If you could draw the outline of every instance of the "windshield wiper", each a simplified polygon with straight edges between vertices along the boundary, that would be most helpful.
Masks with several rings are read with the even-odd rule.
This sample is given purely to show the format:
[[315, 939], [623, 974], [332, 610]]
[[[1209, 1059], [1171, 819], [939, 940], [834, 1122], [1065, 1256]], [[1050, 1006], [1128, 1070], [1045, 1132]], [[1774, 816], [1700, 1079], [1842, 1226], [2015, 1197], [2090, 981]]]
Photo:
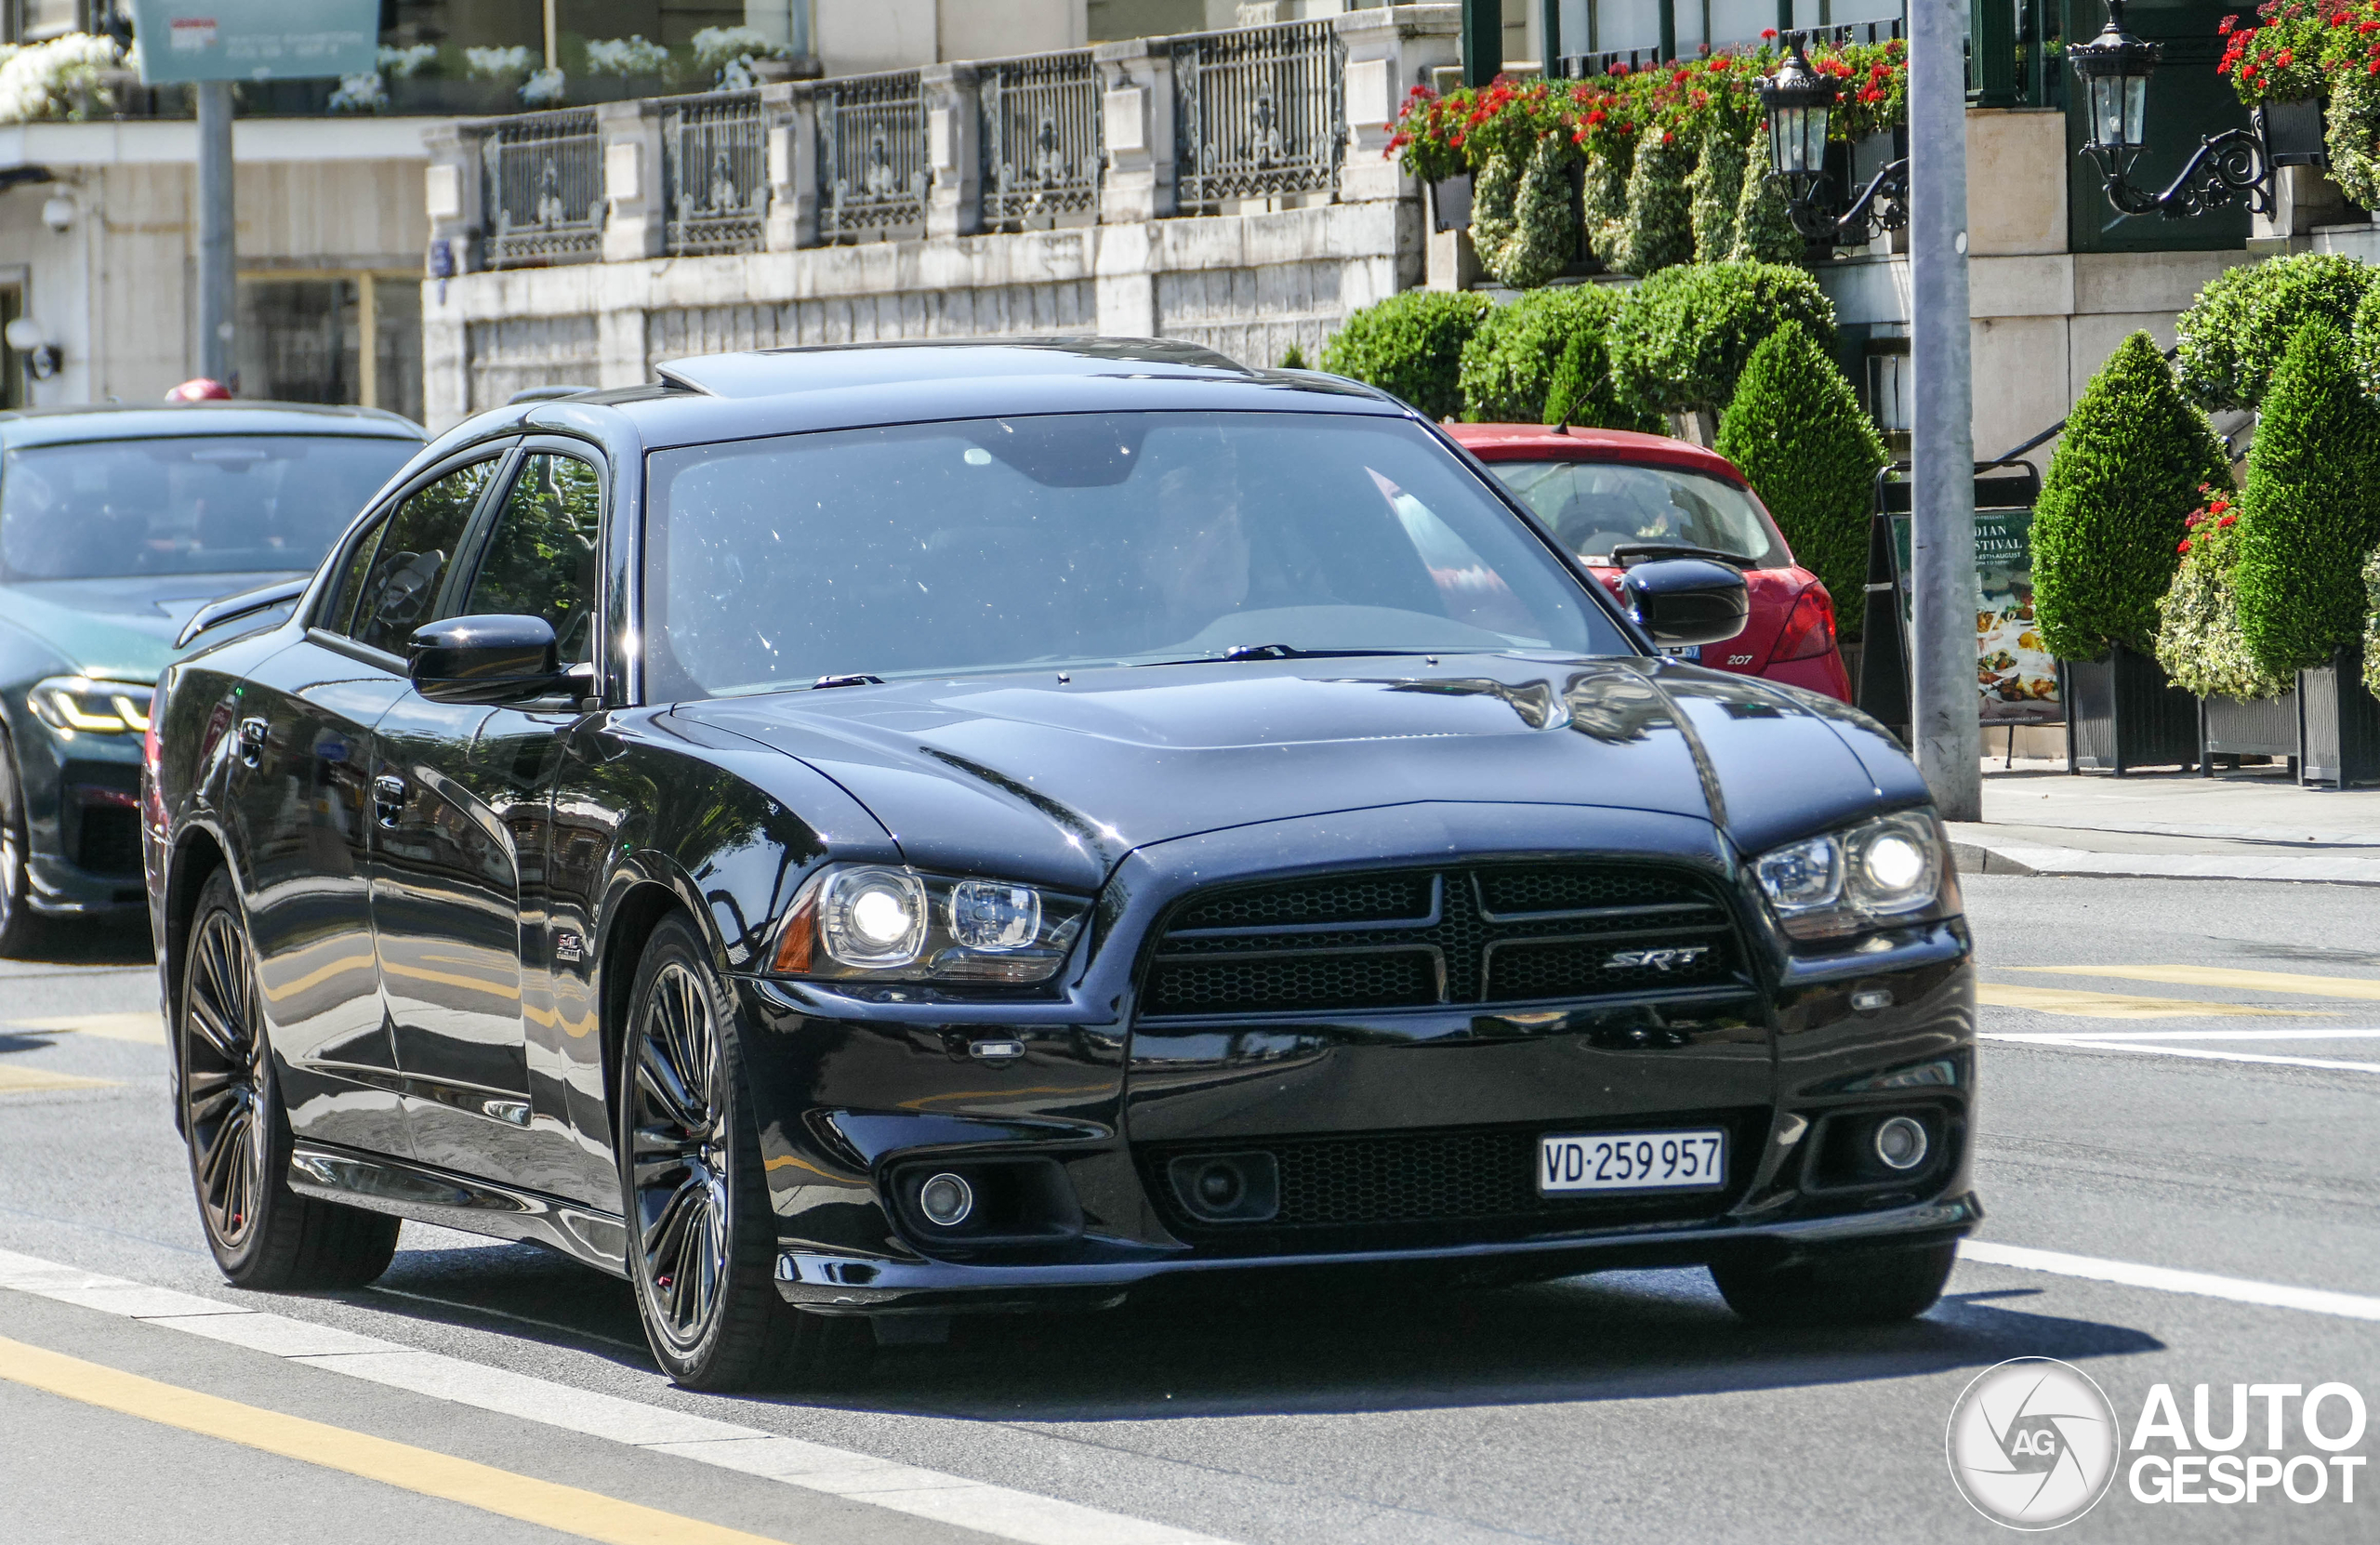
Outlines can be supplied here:
[[1719, 561], [1741, 570], [1755, 566], [1756, 561], [1743, 555], [1709, 548], [1685, 544], [1642, 543], [1624, 543], [1614, 546], [1605, 557], [1625, 568], [1624, 560], [1631, 557], [1665, 559], [1690, 558]]
[[883, 684], [883, 679], [877, 675], [863, 673], [845, 674], [822, 676], [813, 682], [811, 690], [816, 690], [866, 684]]
[[1164, 666], [1194, 663], [1266, 661], [1324, 658], [1393, 656], [1474, 652], [1455, 645], [1438, 649], [1411, 648], [1303, 648], [1284, 643], [1238, 644], [1221, 651], [1170, 659], [1131, 662], [1136, 666]]

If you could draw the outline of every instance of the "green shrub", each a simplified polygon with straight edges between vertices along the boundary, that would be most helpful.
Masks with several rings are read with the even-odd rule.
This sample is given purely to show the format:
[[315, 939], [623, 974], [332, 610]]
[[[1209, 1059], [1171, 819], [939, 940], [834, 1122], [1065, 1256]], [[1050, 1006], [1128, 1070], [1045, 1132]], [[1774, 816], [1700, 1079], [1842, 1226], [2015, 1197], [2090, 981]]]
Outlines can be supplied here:
[[2380, 397], [2380, 283], [2368, 287], [2356, 310], [2351, 328], [2351, 351], [2359, 380], [2366, 393]]
[[1690, 202], [1685, 181], [1694, 164], [1693, 150], [1673, 134], [1648, 131], [1640, 136], [1628, 185], [1626, 213], [1612, 261], [1621, 271], [1642, 276], [1691, 261], [1695, 254]]
[[1462, 350], [1460, 379], [1464, 418], [1481, 422], [1543, 423], [1548, 393], [1567, 343], [1577, 335], [1592, 336], [1598, 347], [1621, 300], [1609, 285], [1582, 284], [1534, 290], [1487, 314]]
[[2299, 327], [2271, 377], [2248, 465], [2237, 575], [2240, 625], [2249, 649], [2263, 670], [2275, 674], [2330, 664], [2337, 651], [2360, 644], [2363, 632], [2362, 565], [2380, 537], [2380, 408], [2360, 391], [2340, 329], [2320, 315]]
[[1510, 240], [1515, 227], [1515, 207], [1522, 168], [1520, 163], [1508, 154], [1490, 155], [1474, 174], [1470, 230], [1474, 245], [1484, 265]]
[[1619, 398], [1611, 383], [1605, 336], [1601, 332], [1580, 329], [1570, 334], [1548, 388], [1541, 423], [1628, 429], [1656, 434], [1663, 429], [1659, 420], [1633, 408]]
[[2281, 355], [2301, 324], [2314, 316], [2328, 318], [2343, 331], [2348, 328], [2371, 282], [2373, 270], [2353, 258], [2334, 254], [2303, 253], [2228, 269], [2209, 283], [2177, 322], [2176, 372], [2191, 398], [2208, 409], [2256, 407]]
[[1493, 256], [1481, 252], [1482, 262], [1504, 284], [1515, 289], [1534, 289], [1563, 271], [1576, 254], [1580, 232], [1567, 170], [1575, 155], [1560, 134], [1540, 138], [1527, 161], [1515, 195], [1513, 231]]
[[1714, 125], [1704, 134], [1699, 164], [1688, 178], [1694, 252], [1697, 261], [1714, 262], [1734, 257], [1738, 237], [1738, 218], [1748, 165], [1748, 152], [1744, 144], [1724, 127]]
[[2329, 99], [2324, 114], [2331, 177], [2352, 202], [2369, 209], [2380, 205], [2380, 79], [2368, 71], [2336, 71], [2329, 83]]
[[2156, 656], [2173, 682], [2196, 695], [2260, 700], [2278, 696], [2294, 682], [2262, 670], [2249, 652], [2239, 624], [2236, 589], [2239, 511], [2228, 484], [2209, 484], [2202, 492], [2207, 501], [2188, 519], [2192, 522], [2181, 545], [2187, 548], [2171, 587], [2160, 602]]
[[2129, 336], [2086, 386], [2071, 413], [2037, 501], [2032, 531], [2035, 602], [2043, 643], [2062, 659], [2096, 660], [2116, 643], [2147, 652], [2157, 635], [2157, 608], [2173, 583], [2187, 516], [2202, 502], [2201, 485], [2228, 487], [2228, 461], [2203, 413], [2186, 400], [2153, 340], [2143, 331]]
[[1626, 226], [1629, 181], [1633, 161], [1612, 155], [1598, 155], [1588, 162], [1582, 184], [1582, 218], [1592, 251], [1610, 268], [1619, 269], [1618, 258]]
[[2363, 573], [2366, 597], [2366, 615], [2363, 639], [2364, 652], [2363, 678], [2366, 689], [2380, 696], [2380, 548], [2376, 548], [2366, 561]]
[[1460, 372], [1461, 350], [1491, 302], [1474, 294], [1416, 289], [1403, 292], [1356, 311], [1325, 342], [1321, 368], [1381, 388], [1435, 419], [1451, 416], [1461, 411]]
[[1304, 370], [1310, 368], [1300, 346], [1292, 341], [1285, 350], [1279, 363], [1279, 368], [1286, 370]]
[[1757, 344], [1787, 321], [1799, 322], [1821, 350], [1831, 354], [1836, 339], [1833, 308], [1809, 272], [1797, 267], [1756, 261], [1672, 267], [1649, 277], [1629, 292], [1610, 329], [1608, 344], [1612, 379], [1621, 400], [1645, 412], [1722, 410], [1732, 396], [1738, 377]]
[[1729, 255], [1733, 260], [1789, 264], [1801, 259], [1808, 244], [1792, 225], [1783, 182], [1767, 175], [1765, 139], [1758, 145], [1745, 177], [1737, 213], [1735, 244]]
[[1837, 603], [1838, 626], [1845, 639], [1857, 638], [1862, 626], [1873, 476], [1889, 459], [1883, 442], [1843, 373], [1797, 322], [1787, 321], [1754, 348], [1719, 426], [1714, 447], [1737, 465], [1773, 516], [1801, 565], [1817, 574]]

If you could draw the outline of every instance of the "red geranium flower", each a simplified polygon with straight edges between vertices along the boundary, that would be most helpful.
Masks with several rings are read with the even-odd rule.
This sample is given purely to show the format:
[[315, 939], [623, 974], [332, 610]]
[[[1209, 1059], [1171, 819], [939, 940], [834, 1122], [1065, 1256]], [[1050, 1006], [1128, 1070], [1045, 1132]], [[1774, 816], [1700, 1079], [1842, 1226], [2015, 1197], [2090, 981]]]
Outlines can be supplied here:
[[2191, 550], [2192, 543], [2188, 539], [2184, 539], [2178, 544], [2177, 552], [2186, 555]]
[[2224, 514], [2217, 522], [2219, 527], [2228, 527], [2235, 523], [2237, 520], [2236, 514]]

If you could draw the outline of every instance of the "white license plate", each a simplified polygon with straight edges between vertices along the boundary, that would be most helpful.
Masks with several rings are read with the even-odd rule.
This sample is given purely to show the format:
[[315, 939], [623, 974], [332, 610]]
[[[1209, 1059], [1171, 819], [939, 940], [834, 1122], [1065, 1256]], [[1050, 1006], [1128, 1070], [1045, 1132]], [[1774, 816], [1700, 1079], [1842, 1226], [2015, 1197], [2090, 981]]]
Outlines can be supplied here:
[[1723, 1129], [1699, 1129], [1542, 1137], [1536, 1182], [1540, 1195], [1666, 1189], [1718, 1189], [1726, 1184], [1726, 1138]]

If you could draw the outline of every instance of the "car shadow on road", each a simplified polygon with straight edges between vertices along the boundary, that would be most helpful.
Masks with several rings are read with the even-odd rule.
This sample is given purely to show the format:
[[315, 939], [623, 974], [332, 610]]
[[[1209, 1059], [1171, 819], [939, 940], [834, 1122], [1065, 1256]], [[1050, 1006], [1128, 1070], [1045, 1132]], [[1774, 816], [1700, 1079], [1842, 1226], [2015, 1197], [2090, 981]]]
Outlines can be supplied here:
[[105, 967], [142, 967], [154, 963], [153, 946], [146, 919], [138, 913], [121, 917], [111, 914], [96, 918], [42, 918], [5, 962], [20, 972], [47, 966]]

